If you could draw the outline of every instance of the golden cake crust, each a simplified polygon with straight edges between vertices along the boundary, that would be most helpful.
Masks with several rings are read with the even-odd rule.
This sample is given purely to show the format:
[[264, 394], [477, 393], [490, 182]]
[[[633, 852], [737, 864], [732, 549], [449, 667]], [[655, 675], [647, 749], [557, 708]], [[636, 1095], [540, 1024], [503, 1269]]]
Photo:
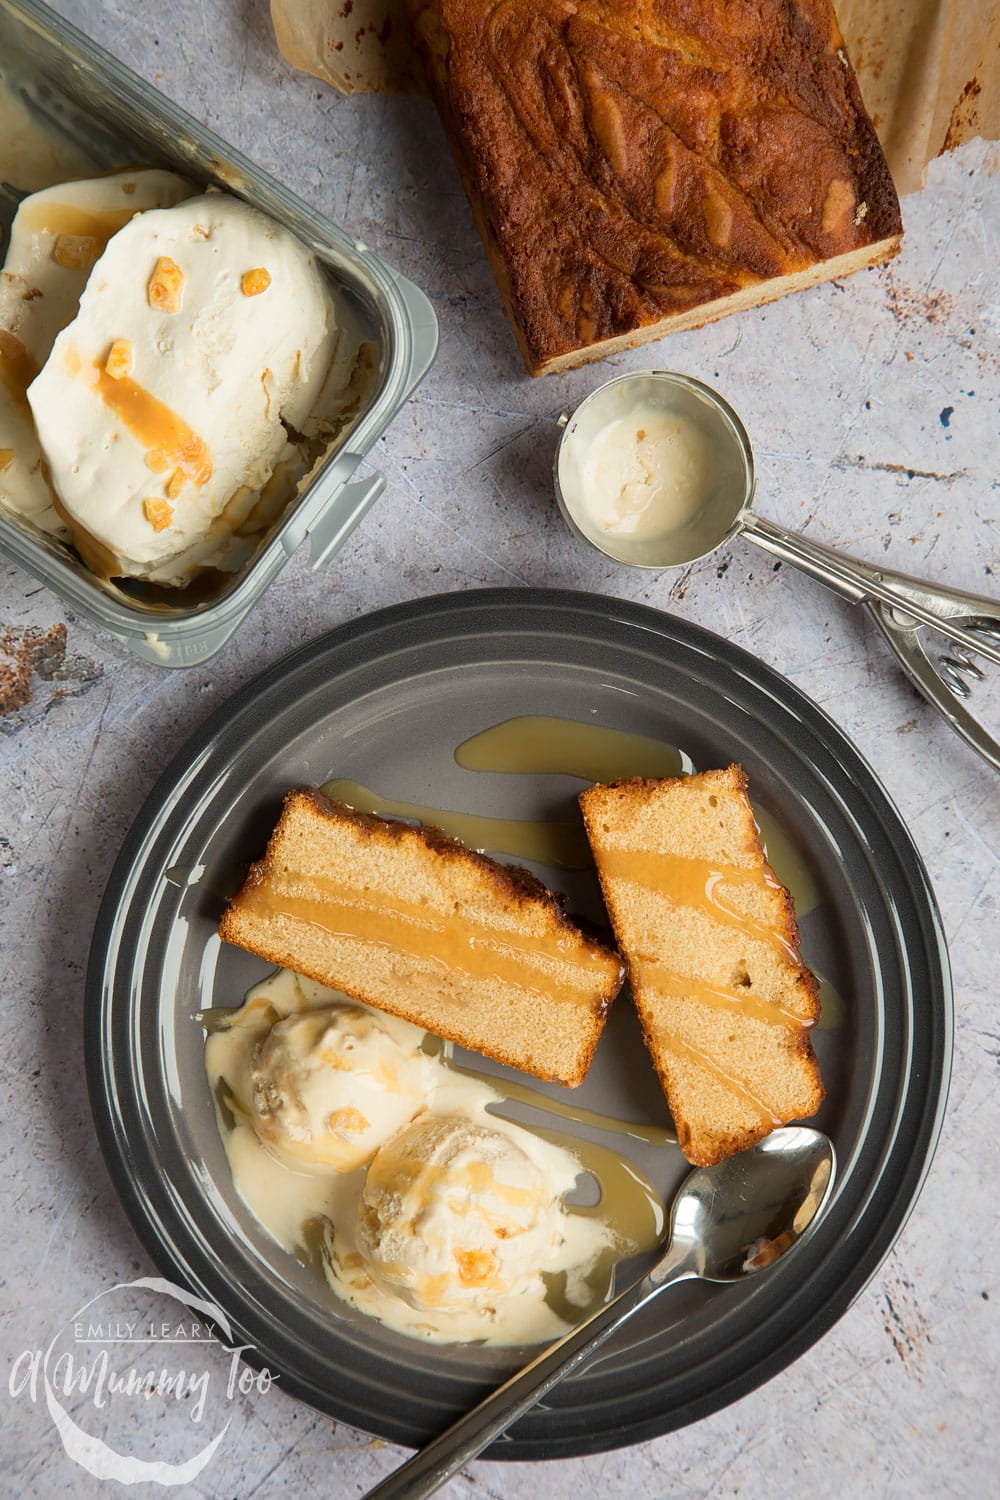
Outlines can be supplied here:
[[887, 258], [896, 252], [902, 227], [896, 193], [827, 0], [498, 0], [409, 0], [430, 83], [529, 371], [543, 373], [724, 314]]

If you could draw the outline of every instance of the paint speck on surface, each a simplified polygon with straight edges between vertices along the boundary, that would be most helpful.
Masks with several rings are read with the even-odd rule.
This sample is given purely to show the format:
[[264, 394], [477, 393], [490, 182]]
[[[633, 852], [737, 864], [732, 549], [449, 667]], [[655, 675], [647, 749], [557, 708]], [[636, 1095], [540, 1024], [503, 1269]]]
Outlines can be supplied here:
[[950, 421], [955, 409], [951, 406], [947, 406], [940, 411], [939, 418], [942, 427], [947, 428], [950, 426]]
[[[924, 479], [950, 485], [967, 475], [965, 470], [945, 472], [917, 469], [901, 463], [868, 460], [864, 455], [855, 455], [841, 454], [831, 462], [833, 467], [844, 470], [857, 469], [882, 472], [895, 475], [905, 480]], [[889, 518], [891, 522], [895, 513], [891, 513]]]
[[897, 1265], [891, 1264], [882, 1279], [883, 1327], [899, 1359], [907, 1368], [909, 1373], [919, 1379], [926, 1356], [926, 1346], [930, 1341], [930, 1330], [917, 1300], [914, 1284]]
[[[885, 282], [887, 306], [892, 316], [903, 327], [919, 327], [924, 324], [939, 326], [946, 322], [953, 310], [954, 304], [953, 298], [946, 292], [912, 288], [894, 277], [891, 273], [887, 273]], [[912, 356], [907, 350], [906, 357], [912, 360]]]

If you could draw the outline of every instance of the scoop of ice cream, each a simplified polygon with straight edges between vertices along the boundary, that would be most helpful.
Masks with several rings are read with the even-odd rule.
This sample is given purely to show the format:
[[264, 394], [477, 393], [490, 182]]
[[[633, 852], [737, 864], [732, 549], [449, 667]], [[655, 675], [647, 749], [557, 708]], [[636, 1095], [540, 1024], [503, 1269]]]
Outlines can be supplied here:
[[174, 173], [146, 168], [61, 184], [25, 197], [14, 218], [0, 282], [0, 456], [0, 500], [50, 534], [70, 535], [53, 506], [51, 493], [41, 468], [41, 455], [25, 390], [47, 359], [57, 334], [74, 316], [91, 270], [112, 236], [137, 213], [174, 204], [196, 191], [191, 183]]
[[133, 576], [181, 586], [203, 566], [230, 567], [250, 550], [238, 533], [254, 528], [254, 508], [271, 505], [267, 487], [294, 453], [288, 433], [313, 433], [318, 399], [336, 345], [332, 299], [315, 258], [292, 234], [234, 197], [213, 193], [139, 215], [114, 235], [92, 271], [75, 318], [61, 333], [27, 394], [54, 488], [79, 552], [103, 576]]
[[375, 1151], [423, 1108], [432, 1083], [431, 1059], [420, 1050], [423, 1032], [405, 1022], [346, 1004], [289, 1017], [274, 1024], [251, 1066], [253, 1124], [259, 1137], [284, 1155], [349, 1172], [369, 1160]]
[[515, 1142], [500, 1132], [461, 1117], [427, 1116], [414, 1122], [381, 1148], [370, 1165], [359, 1210], [358, 1247], [375, 1282], [415, 1307], [433, 1310], [489, 1309], [498, 1300], [538, 1288], [540, 1270], [550, 1263], [561, 1236], [562, 1207], [545, 1174]]
[[37, 527], [56, 536], [68, 537], [69, 533], [53, 507], [51, 492], [43, 474], [41, 456], [32, 416], [25, 394], [27, 383], [33, 378], [35, 367], [25, 348], [16, 337], [0, 325], [0, 501], [7, 508], [28, 519]]
[[58, 332], [74, 317], [91, 270], [112, 237], [138, 213], [170, 206], [194, 195], [195, 187], [180, 175], [160, 169], [143, 169], [61, 184], [27, 196], [21, 202], [12, 223], [9, 244], [0, 281], [0, 323], [18, 336], [39, 366], [45, 362]]

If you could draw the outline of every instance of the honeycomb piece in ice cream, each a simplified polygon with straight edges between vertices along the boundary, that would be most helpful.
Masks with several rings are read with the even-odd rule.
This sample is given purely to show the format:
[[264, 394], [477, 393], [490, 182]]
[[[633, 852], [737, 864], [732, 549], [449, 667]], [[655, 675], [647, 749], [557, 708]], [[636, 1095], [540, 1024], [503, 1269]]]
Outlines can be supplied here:
[[185, 278], [183, 271], [171, 257], [164, 256], [157, 259], [156, 265], [147, 285], [147, 295], [150, 307], [160, 311], [172, 314], [180, 312], [182, 306]]
[[267, 290], [271, 284], [271, 275], [265, 267], [258, 267], [244, 273], [241, 279], [241, 290], [245, 296], [250, 297], [259, 295]]
[[58, 234], [52, 252], [52, 257], [60, 267], [68, 270], [81, 271], [89, 271], [100, 253], [102, 246], [100, 240], [92, 234]]
[[116, 339], [111, 346], [104, 368], [106, 373], [113, 379], [120, 379], [131, 374], [133, 366], [133, 350], [131, 342], [125, 339]]
[[155, 497], [144, 500], [143, 509], [146, 518], [155, 531], [160, 532], [168, 527], [173, 515], [173, 509], [167, 500]]

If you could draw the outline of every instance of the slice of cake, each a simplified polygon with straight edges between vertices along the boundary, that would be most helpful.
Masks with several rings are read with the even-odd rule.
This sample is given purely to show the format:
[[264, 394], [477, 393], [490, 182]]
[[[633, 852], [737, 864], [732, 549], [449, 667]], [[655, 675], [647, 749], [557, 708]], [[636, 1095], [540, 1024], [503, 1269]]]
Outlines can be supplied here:
[[220, 925], [220, 936], [275, 963], [334, 987], [353, 998], [518, 1069], [575, 1087], [584, 1078], [611, 1002], [623, 984], [624, 967], [618, 954], [587, 935], [565, 915], [557, 898], [526, 871], [506, 868], [431, 827], [417, 827], [357, 812], [311, 788], [290, 790], [266, 851], [227, 910]]
[[896, 254], [902, 227], [897, 196], [828, 0], [504, 0], [408, 0], [430, 85], [529, 373], [537, 374], [568, 367], [878, 263]]
[[643, 1031], [674, 1119], [683, 1153], [695, 1165], [709, 1165], [752, 1145], [781, 1124], [813, 1114], [824, 1095], [808, 1032], [819, 1013], [817, 981], [802, 962], [792, 899], [766, 862], [747, 793], [745, 773], [736, 765], [685, 777], [626, 781], [590, 788], [578, 798], [615, 934], [627, 962], [633, 995]]

